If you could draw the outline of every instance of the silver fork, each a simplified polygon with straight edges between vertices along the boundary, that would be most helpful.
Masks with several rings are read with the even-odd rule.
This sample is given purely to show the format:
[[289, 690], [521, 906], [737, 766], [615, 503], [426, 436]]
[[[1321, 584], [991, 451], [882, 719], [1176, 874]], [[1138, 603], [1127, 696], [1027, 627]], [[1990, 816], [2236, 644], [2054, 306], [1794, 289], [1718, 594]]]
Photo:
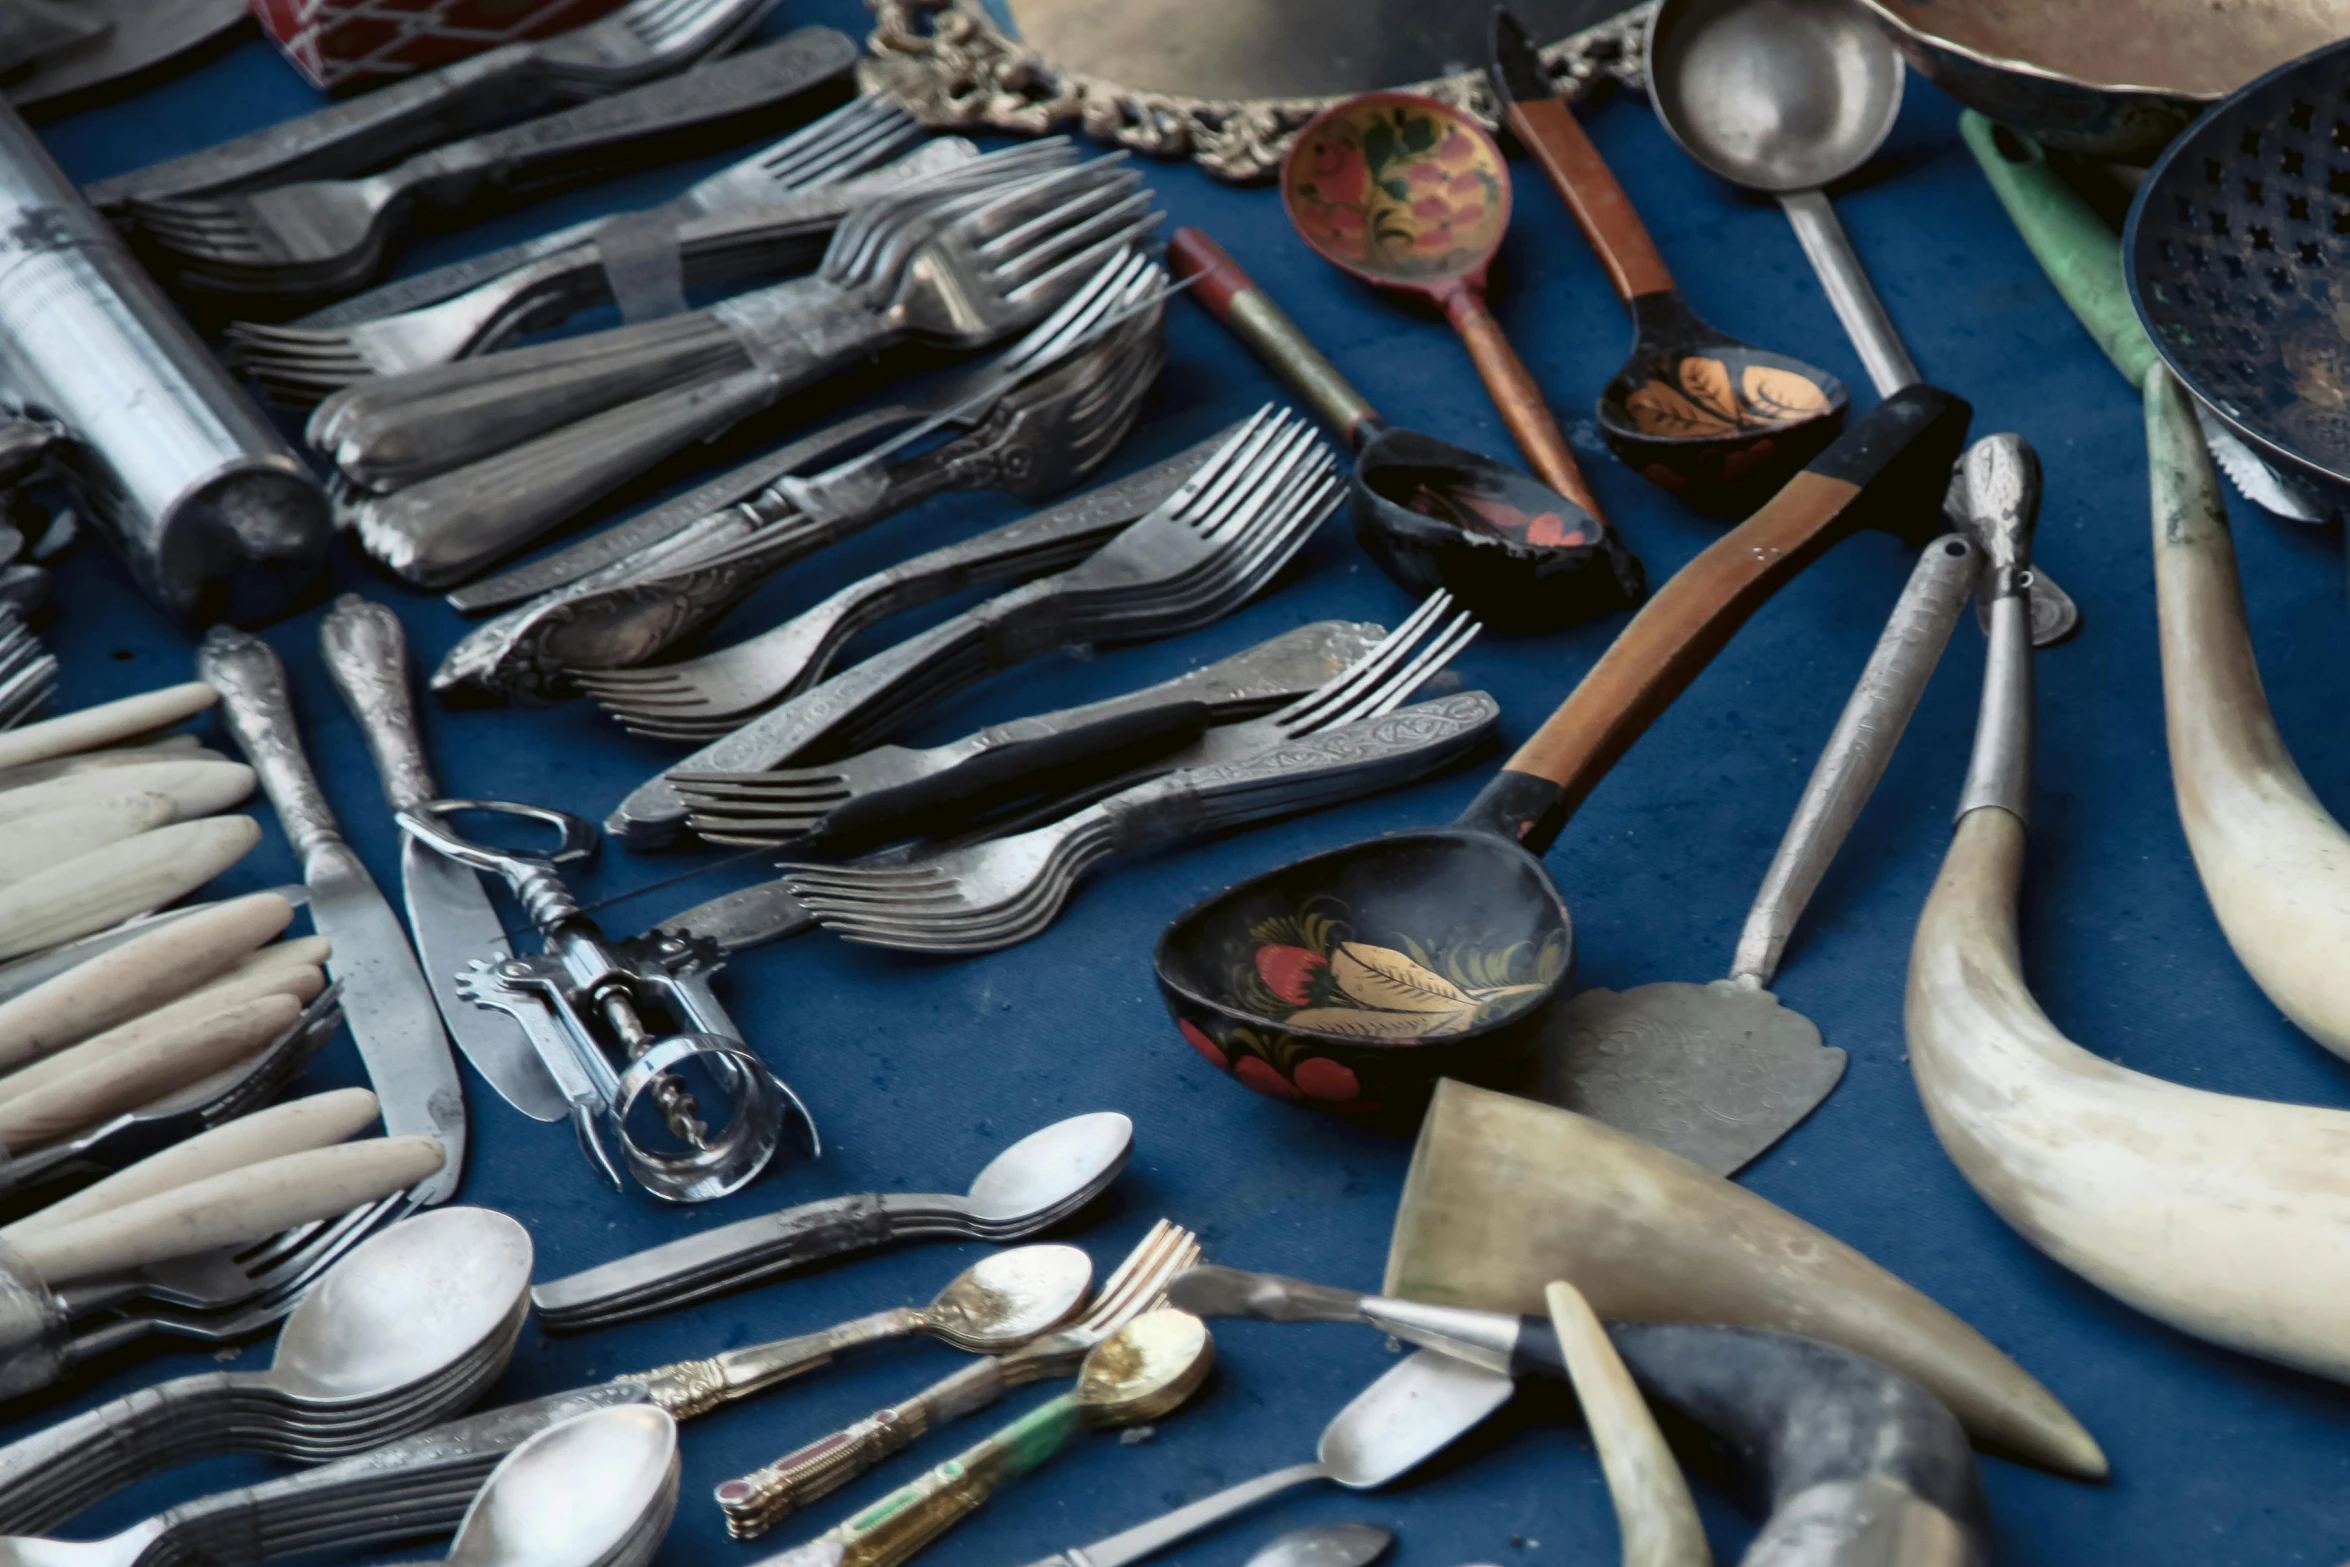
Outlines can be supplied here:
[[794, 35], [686, 75], [639, 86], [605, 99], [422, 153], [377, 174], [343, 180], [312, 180], [218, 196], [132, 200], [129, 216], [149, 242], [203, 289], [271, 300], [342, 293], [374, 274], [388, 244], [415, 209], [463, 213], [487, 196], [549, 189], [598, 177], [637, 147], [723, 138], [750, 117], [820, 82], [838, 70], [828, 40]]
[[933, 1428], [990, 1406], [1011, 1388], [1074, 1372], [1085, 1353], [1147, 1310], [1163, 1304], [1168, 1283], [1203, 1254], [1195, 1234], [1161, 1218], [1104, 1285], [1085, 1319], [1007, 1355], [982, 1359], [901, 1402], [717, 1487], [715, 1495], [735, 1538], [756, 1538], [795, 1510], [862, 1475]]
[[[805, 480], [787, 479], [680, 532], [648, 560], [633, 560], [485, 624], [459, 641], [434, 676], [438, 690], [462, 679], [513, 700], [551, 700], [570, 693], [577, 671], [642, 662], [724, 614], [775, 571], [948, 489], [994, 487], [1033, 502], [1061, 491], [1106, 460], [1129, 428], [1165, 356], [1158, 303], [1167, 280], [1154, 263], [1129, 252], [1004, 358], [972, 401], [992, 405], [968, 434], [926, 452], [882, 465], [895, 442]], [[907, 564], [894, 574], [896, 606], [910, 607], [967, 585], [1057, 569], [1083, 556], [1100, 535], [1074, 539], [1016, 525], [978, 541]]]
[[[976, 157], [976, 148], [958, 137], [931, 142], [879, 169], [873, 168], [923, 134], [909, 115], [873, 99], [862, 99], [693, 187], [672, 202], [625, 216], [628, 232], [665, 234], [682, 283], [704, 284], [749, 270], [784, 271], [824, 243], [841, 217], [859, 205]], [[509, 247], [522, 255], [503, 266], [460, 263], [481, 281], [463, 289], [442, 289], [433, 302], [336, 327], [231, 322], [225, 330], [232, 365], [284, 402], [313, 402], [366, 376], [399, 374], [492, 351], [518, 335], [554, 328], [578, 311], [613, 302], [611, 230], [592, 223], [568, 231], [568, 244]], [[685, 308], [681, 300], [621, 304], [628, 320], [650, 319]]]
[[[1077, 568], [1008, 592], [876, 655], [789, 700], [683, 761], [674, 771], [699, 773], [763, 771], [826, 748], [838, 753], [871, 741], [922, 708], [983, 677], [1072, 642], [1155, 640], [1213, 623], [1263, 589], [1336, 506], [1340, 489], [1329, 453], [1295, 415], [1268, 406], [1245, 424], [1183, 487]], [[606, 822], [608, 830], [636, 842], [665, 842], [684, 826], [685, 803], [665, 773], [634, 790]]]
[[827, 250], [827, 274], [774, 285], [686, 315], [571, 338], [352, 386], [322, 402], [309, 423], [309, 440], [351, 479], [370, 489], [392, 489], [470, 463], [620, 405], [673, 388], [740, 382], [744, 412], [753, 411], [903, 337], [919, 337], [944, 347], [979, 348], [1036, 323], [1067, 298], [1097, 267], [1156, 226], [1137, 176], [1113, 158], [1038, 173], [1026, 162], [1012, 164], [1019, 176], [972, 194], [968, 183], [1001, 178], [1004, 163], [984, 157], [931, 182], [960, 215], [918, 248], [922, 261], [895, 286], [877, 289], [829, 274], [852, 231], [846, 223]]
[[[1165, 760], [1161, 777], [1135, 786], [1048, 826], [985, 843], [921, 854], [897, 865], [806, 865], [785, 867], [787, 887], [828, 930], [874, 944], [969, 951], [978, 941], [1007, 945], [1038, 933], [1057, 914], [1085, 870], [1113, 853], [1132, 853], [1207, 829], [1260, 819], [1299, 801], [1323, 803], [1367, 768], [1383, 779], [1395, 776], [1378, 736], [1361, 735], [1362, 746], [1331, 746], [1325, 767], [1290, 742], [1347, 730], [1392, 712], [1472, 641], [1480, 628], [1467, 611], [1451, 614], [1451, 595], [1440, 590], [1360, 660], [1315, 691], [1267, 717], [1218, 727]], [[1433, 714], [1426, 737], [1400, 731], [1394, 738], [1418, 762], [1425, 737], [1441, 752], [1453, 747], [1451, 729], [1474, 724], [1476, 714]], [[1277, 753], [1285, 770], [1246, 767]], [[712, 833], [699, 815], [696, 830]]]
[[[1227, 754], [1309, 732], [1312, 728], [1368, 714], [1331, 706], [1334, 696], [1354, 685], [1378, 685], [1441, 615], [1440, 593], [1400, 627], [1373, 640], [1329, 637], [1330, 626], [1309, 626], [1187, 675], [1105, 701], [989, 727], [948, 744], [919, 750], [887, 745], [826, 765], [737, 774], [672, 773], [697, 832], [720, 841], [782, 841], [844, 829], [862, 834], [915, 825], [918, 814], [998, 792], [1017, 779], [1063, 763], [1098, 725], [1122, 730], [1151, 710], [1194, 703], [1204, 705]], [[1262, 701], [1228, 705], [1234, 688], [1246, 689], [1259, 666], [1322, 670], [1294, 699], [1266, 717]], [[1210, 759], [1207, 750], [1170, 745], [1151, 767], [1169, 772]], [[1474, 631], [1469, 627], [1443, 656], [1456, 654]], [[1325, 654], [1341, 647], [1347, 656], [1335, 668]], [[1043, 752], [1046, 761], [1023, 761], [1030, 752]], [[1412, 689], [1405, 685], [1393, 694], [1398, 703]], [[1416, 685], [1438, 665], [1410, 677]]]
[[[198, 195], [275, 182], [350, 174], [551, 104], [598, 96], [680, 70], [741, 40], [771, 12], [779, 0], [631, 0], [601, 19], [554, 37], [507, 45], [177, 159], [158, 163], [85, 187], [85, 195], [101, 212], [120, 213], [132, 199]], [[855, 44], [840, 37], [842, 69], [855, 59]]]

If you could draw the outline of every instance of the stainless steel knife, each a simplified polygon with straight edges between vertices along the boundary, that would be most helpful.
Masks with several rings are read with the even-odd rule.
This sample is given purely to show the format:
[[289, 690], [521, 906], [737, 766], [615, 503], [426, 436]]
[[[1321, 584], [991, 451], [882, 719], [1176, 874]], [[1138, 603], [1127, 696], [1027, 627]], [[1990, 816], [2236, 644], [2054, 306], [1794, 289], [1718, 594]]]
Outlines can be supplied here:
[[462, 1171], [466, 1130], [461, 1086], [439, 1015], [404, 929], [339, 829], [301, 746], [281, 661], [258, 637], [215, 625], [197, 652], [198, 675], [218, 690], [227, 726], [249, 758], [303, 866], [314, 926], [333, 944], [328, 970], [342, 986], [346, 1018], [376, 1094], [387, 1135], [437, 1135], [448, 1155], [440, 1171], [410, 1191], [415, 1206], [435, 1205], [454, 1194]]
[[[403, 835], [402, 869], [407, 916], [427, 983], [453, 1040], [489, 1084], [512, 1106], [540, 1121], [559, 1121], [568, 1115], [567, 1102], [519, 1023], [508, 1014], [475, 1005], [457, 992], [456, 977], [478, 958], [494, 962], [511, 955], [510, 942], [478, 873]], [[349, 593], [339, 598], [321, 624], [321, 648], [329, 672], [362, 730], [389, 806], [395, 812], [438, 798], [412, 701], [404, 635], [396, 615], [381, 605]]]

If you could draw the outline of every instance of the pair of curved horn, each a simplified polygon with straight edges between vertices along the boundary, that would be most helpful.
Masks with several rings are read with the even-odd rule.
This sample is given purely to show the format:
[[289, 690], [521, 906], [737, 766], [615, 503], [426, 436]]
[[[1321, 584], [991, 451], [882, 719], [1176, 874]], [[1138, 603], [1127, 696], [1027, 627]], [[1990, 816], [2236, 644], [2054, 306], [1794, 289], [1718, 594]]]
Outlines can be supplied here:
[[[2029, 756], [2030, 650], [2019, 619], [1995, 617], [1995, 641], [1964, 814], [1913, 941], [1906, 1008], [1910, 1064], [1941, 1144], [1984, 1199], [2038, 1248], [2112, 1294], [2186, 1333], [2342, 1381], [2350, 1374], [2350, 1113], [2204, 1092], [2124, 1069], [2071, 1043], [2038, 1008], [2021, 973], [2015, 912], [2026, 841], [2021, 791], [2004, 800], [1971, 787], [1987, 758]], [[2253, 668], [2223, 507], [2186, 392], [2158, 367], [2145, 387], [2164, 668], [2181, 810], [2215, 906], [2254, 973], [2309, 1029], [2335, 996], [2350, 999], [2350, 857], [2275, 738]]]

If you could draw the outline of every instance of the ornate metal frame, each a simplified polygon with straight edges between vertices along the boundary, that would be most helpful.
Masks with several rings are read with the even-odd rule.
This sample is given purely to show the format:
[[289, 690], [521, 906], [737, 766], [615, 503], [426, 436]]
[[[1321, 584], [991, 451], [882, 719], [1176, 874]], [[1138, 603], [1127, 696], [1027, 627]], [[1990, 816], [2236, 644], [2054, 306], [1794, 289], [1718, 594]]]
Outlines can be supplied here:
[[[863, 90], [899, 102], [929, 127], [1043, 134], [1074, 120], [1091, 136], [1155, 156], [1188, 156], [1211, 172], [1236, 182], [1266, 178], [1274, 172], [1297, 130], [1335, 99], [1217, 100], [1145, 92], [1057, 67], [995, 26], [977, 0], [867, 0], [877, 22], [859, 72]], [[1542, 49], [1544, 62], [1567, 95], [1580, 100], [1604, 78], [1640, 88], [1640, 35], [1655, 0], [1646, 0], [1608, 20]], [[1491, 127], [1497, 113], [1483, 72], [1467, 72], [1397, 87], [1450, 102]]]

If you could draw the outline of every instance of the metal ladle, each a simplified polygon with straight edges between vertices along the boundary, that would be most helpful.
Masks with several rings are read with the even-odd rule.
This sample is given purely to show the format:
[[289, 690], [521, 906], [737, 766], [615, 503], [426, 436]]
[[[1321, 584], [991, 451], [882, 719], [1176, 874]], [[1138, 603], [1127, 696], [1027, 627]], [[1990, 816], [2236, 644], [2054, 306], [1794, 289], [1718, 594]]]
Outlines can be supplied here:
[[[1663, 0], [1649, 21], [1644, 48], [1652, 104], [1665, 129], [1693, 160], [1726, 180], [1776, 197], [1878, 392], [1885, 397], [1922, 380], [1823, 189], [1861, 167], [1882, 146], [1899, 113], [1904, 81], [1902, 59], [1871, 20], [1846, 0]], [[2067, 593], [2041, 574], [2033, 584], [2033, 641], [2045, 647], [2076, 628], [2080, 611]]]

